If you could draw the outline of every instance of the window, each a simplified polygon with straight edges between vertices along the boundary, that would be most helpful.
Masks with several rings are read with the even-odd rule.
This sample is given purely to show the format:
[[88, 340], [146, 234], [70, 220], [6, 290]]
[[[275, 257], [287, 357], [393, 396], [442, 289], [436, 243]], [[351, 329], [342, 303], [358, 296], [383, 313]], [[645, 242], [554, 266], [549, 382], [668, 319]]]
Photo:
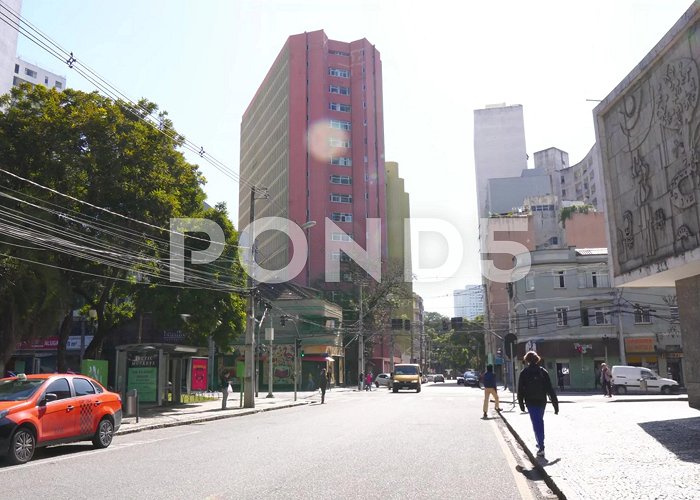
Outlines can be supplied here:
[[336, 103], [330, 102], [329, 105], [329, 109], [334, 111], [347, 112], [351, 112], [351, 106], [346, 104]]
[[333, 221], [338, 222], [352, 222], [352, 215], [351, 213], [347, 213], [333, 212], [331, 218]]
[[534, 275], [530, 274], [528, 274], [525, 279], [526, 289], [526, 291], [533, 291], [535, 288], [535, 284]]
[[352, 203], [352, 195], [342, 194], [332, 193], [330, 196], [330, 202], [345, 203]]
[[333, 232], [330, 240], [335, 241], [352, 242], [353, 240], [353, 236], [345, 233], [343, 233]]
[[333, 94], [344, 95], [350, 95], [350, 89], [347, 87], [340, 86], [334, 85], [330, 85], [329, 88], [329, 92]]
[[330, 178], [330, 182], [333, 184], [351, 185], [352, 183], [352, 179], [350, 176], [344, 175], [331, 175]]
[[25, 74], [30, 77], [35, 78], [37, 77], [37, 72], [32, 70], [28, 68], [25, 68]]
[[347, 130], [351, 130], [351, 124], [349, 121], [337, 120], [330, 120], [330, 127], [336, 129]]
[[59, 81], [55, 81], [55, 88], [60, 89], [62, 89], [62, 83]]
[[342, 139], [331, 137], [329, 140], [329, 144], [331, 147], [335, 147], [350, 148], [351, 146], [351, 141], [348, 139]]
[[562, 196], [563, 198], [566, 197], [566, 189], [562, 189]]
[[95, 394], [95, 389], [93, 385], [86, 379], [80, 378], [74, 378], [73, 381], [74, 388], [77, 396], [83, 396], [91, 394]]
[[334, 50], [329, 50], [329, 54], [332, 55], [346, 56], [350, 56], [350, 53], [342, 51]]
[[557, 307], [555, 309], [557, 316], [557, 326], [567, 326], [568, 324], [568, 307]]
[[342, 273], [342, 281], [347, 282], [352, 282], [353, 280], [353, 278], [352, 273], [344, 272], [346, 273]]
[[327, 73], [331, 76], [339, 77], [344, 78], [349, 78], [350, 74], [349, 70], [329, 67], [329, 72]]
[[591, 287], [596, 288], [609, 288], [608, 274], [598, 271], [592, 271], [591, 274]]
[[348, 262], [350, 261], [350, 257], [348, 255], [341, 251], [333, 251], [335, 252], [331, 252], [331, 260], [333, 261]]
[[554, 271], [554, 288], [565, 288], [565, 271]]
[[595, 320], [595, 325], [605, 325], [609, 324], [609, 313], [606, 309], [599, 307], [593, 309], [594, 316]]
[[55, 394], [59, 400], [62, 399], [71, 398], [71, 393], [70, 388], [68, 382], [65, 378], [61, 378], [52, 382], [46, 390], [46, 393], [51, 393]]
[[19, 74], [19, 70], [20, 68], [19, 64], [15, 64], [15, 71], [13, 71], [17, 74]]
[[635, 324], [651, 324], [651, 311], [649, 307], [641, 306], [638, 304], [634, 304], [634, 320]]
[[352, 166], [352, 159], [349, 157], [331, 157], [330, 163], [333, 165], [348, 166]]
[[537, 327], [537, 310], [535, 309], [527, 309], [526, 313], [527, 315], [527, 320], [528, 328], [532, 329]]
[[679, 311], [678, 306], [671, 306], [669, 309], [671, 321], [673, 323], [678, 323], [679, 321]]

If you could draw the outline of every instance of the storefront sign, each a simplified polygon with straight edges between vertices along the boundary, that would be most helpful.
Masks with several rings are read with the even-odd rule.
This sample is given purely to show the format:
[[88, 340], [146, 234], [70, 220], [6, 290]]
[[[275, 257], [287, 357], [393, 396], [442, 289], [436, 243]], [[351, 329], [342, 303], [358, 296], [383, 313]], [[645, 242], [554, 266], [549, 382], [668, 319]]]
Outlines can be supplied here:
[[646, 338], [625, 338], [625, 349], [627, 353], [654, 353], [654, 337], [648, 337]]
[[191, 363], [191, 391], [207, 391], [208, 369], [208, 358], [192, 358]]
[[[69, 336], [66, 343], [66, 350], [79, 350], [81, 349], [81, 336]], [[93, 338], [93, 335], [87, 335], [83, 337], [84, 339], [82, 342], [85, 349], [89, 346]]]
[[16, 346], [16, 350], [57, 350], [59, 343], [59, 338], [56, 336], [49, 337], [19, 342]]

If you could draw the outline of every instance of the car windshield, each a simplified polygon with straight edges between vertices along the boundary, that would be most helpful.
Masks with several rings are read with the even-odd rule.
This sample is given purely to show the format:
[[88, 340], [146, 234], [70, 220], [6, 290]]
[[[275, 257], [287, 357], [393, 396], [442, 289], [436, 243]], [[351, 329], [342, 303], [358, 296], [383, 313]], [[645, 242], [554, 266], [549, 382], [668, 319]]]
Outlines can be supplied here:
[[417, 367], [413, 366], [404, 366], [398, 367], [397, 365], [396, 370], [396, 374], [399, 375], [413, 375], [418, 373], [418, 371]]
[[4, 380], [0, 380], [0, 401], [14, 401], [25, 400], [31, 397], [40, 386], [44, 383], [45, 379], [29, 379], [25, 380], [15, 379], [8, 379]]

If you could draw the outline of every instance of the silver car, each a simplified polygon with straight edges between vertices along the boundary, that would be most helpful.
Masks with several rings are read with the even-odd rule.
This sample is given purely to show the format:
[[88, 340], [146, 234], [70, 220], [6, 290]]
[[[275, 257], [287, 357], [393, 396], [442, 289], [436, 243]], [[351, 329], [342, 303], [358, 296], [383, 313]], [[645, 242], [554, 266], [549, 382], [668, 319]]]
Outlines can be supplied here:
[[391, 378], [390, 374], [386, 373], [381, 373], [379, 374], [378, 374], [374, 381], [376, 387], [384, 386], [386, 387], [390, 387], [391, 379]]

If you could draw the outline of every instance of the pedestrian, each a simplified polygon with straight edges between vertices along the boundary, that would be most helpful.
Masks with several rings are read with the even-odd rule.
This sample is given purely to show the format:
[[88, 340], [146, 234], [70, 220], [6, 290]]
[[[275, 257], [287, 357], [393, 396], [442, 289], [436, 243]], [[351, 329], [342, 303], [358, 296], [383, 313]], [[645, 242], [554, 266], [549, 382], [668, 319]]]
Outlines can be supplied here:
[[564, 368], [560, 367], [557, 370], [557, 375], [559, 391], [562, 392], [564, 391], [564, 376], [563, 369]]
[[603, 388], [604, 393], [604, 397], [608, 397], [612, 398], [612, 377], [611, 372], [609, 368], [606, 363], [602, 363], [600, 369], [600, 382]]
[[314, 391], [315, 389], [315, 385], [313, 377], [311, 373], [309, 373], [307, 380], [307, 391]]
[[365, 390], [372, 392], [370, 391], [373, 389], [371, 389], [373, 377], [373, 375], [371, 371], [367, 374], [365, 382]]
[[537, 457], [545, 457], [545, 446], [544, 441], [545, 435], [543, 418], [547, 402], [548, 395], [554, 408], [555, 416], [559, 410], [559, 405], [557, 397], [546, 369], [538, 365], [540, 358], [536, 352], [530, 350], [523, 359], [528, 364], [520, 373], [517, 393], [520, 410], [524, 412], [526, 406], [530, 417], [538, 448]]
[[499, 399], [497, 391], [497, 384], [495, 376], [493, 372], [493, 365], [489, 364], [483, 377], [484, 392], [483, 411], [483, 418], [487, 419], [487, 413], [491, 396], [493, 396], [495, 403], [495, 409], [498, 413], [501, 411], [499, 403]]
[[321, 392], [321, 404], [325, 404], [325, 395], [328, 383], [327, 373], [325, 368], [320, 371], [321, 372], [319, 376], [319, 384]]
[[229, 380], [230, 374], [226, 369], [221, 372], [220, 380], [222, 393], [222, 410], [226, 410], [228, 396], [229, 394], [230, 384]]
[[364, 387], [364, 383], [365, 381], [363, 372], [360, 372], [359, 376], [358, 385], [360, 390], [362, 390]]

